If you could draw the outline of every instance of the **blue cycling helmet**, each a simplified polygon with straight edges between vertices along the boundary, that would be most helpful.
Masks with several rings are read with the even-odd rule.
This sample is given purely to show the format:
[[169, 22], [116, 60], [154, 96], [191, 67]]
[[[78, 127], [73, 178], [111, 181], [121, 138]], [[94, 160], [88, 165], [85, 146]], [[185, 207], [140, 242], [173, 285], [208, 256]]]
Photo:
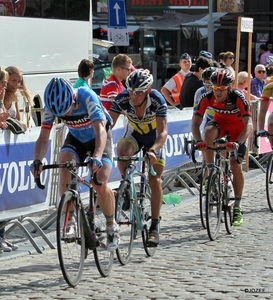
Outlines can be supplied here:
[[44, 94], [45, 107], [52, 112], [52, 114], [58, 117], [60, 117], [64, 115], [68, 112], [72, 105], [73, 101], [73, 96], [74, 92], [72, 87], [70, 83], [66, 80], [62, 78], [52, 78], [52, 79], [48, 84], [46, 87]]

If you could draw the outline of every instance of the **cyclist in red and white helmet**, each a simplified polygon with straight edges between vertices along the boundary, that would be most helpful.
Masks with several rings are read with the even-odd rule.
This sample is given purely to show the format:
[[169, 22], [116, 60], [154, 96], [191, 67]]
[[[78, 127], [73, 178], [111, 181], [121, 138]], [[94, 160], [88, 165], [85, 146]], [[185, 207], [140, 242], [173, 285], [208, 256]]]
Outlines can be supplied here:
[[[231, 152], [230, 159], [230, 163], [233, 176], [233, 185], [235, 196], [234, 218], [233, 223], [234, 226], [239, 226], [243, 224], [243, 215], [241, 209], [241, 200], [244, 184], [244, 178], [242, 170], [242, 162], [244, 158], [246, 150], [246, 142], [253, 129], [251, 114], [249, 104], [244, 94], [241, 90], [232, 88], [234, 79], [230, 71], [224, 68], [220, 68], [211, 74], [210, 80], [212, 85], [212, 90], [203, 95], [198, 105], [194, 111], [192, 122], [192, 132], [198, 149], [204, 151], [205, 160], [207, 165], [212, 164], [214, 155], [212, 150], [207, 150], [207, 146], [212, 146], [215, 139], [222, 138], [228, 134], [230, 137], [230, 142], [227, 143], [227, 150]], [[202, 135], [201, 134], [200, 128], [205, 112], [208, 107], [214, 110], [214, 118], [205, 125]], [[238, 150], [238, 163], [234, 156], [233, 148], [235, 145]]]

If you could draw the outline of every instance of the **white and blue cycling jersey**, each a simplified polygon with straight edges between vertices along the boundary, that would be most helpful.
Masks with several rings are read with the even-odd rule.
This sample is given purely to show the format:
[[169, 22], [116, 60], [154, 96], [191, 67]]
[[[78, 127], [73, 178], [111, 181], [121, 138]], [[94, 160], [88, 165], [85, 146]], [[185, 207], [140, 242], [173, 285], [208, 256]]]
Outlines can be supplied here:
[[[97, 95], [94, 91], [89, 88], [85, 87], [80, 87], [77, 89], [75, 89], [76, 95], [76, 107], [71, 114], [63, 117], [59, 118], [68, 128], [71, 135], [75, 137], [79, 142], [85, 143], [93, 139], [95, 139], [96, 135], [93, 126], [93, 122], [98, 121], [104, 121], [106, 128], [109, 127], [112, 122], [112, 120], [110, 116], [104, 108], [99, 100]], [[42, 126], [44, 128], [50, 129], [53, 125], [55, 118], [51, 111], [44, 107], [44, 118]]]

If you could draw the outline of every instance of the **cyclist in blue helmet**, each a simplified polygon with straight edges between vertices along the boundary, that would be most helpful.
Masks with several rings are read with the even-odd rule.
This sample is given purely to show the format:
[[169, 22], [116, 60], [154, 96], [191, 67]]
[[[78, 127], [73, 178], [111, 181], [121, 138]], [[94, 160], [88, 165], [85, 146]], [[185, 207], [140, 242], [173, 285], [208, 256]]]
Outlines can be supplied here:
[[[35, 146], [34, 155], [34, 161], [41, 163], [46, 151], [51, 129], [54, 123], [55, 117], [58, 117], [68, 129], [68, 133], [62, 146], [59, 155], [59, 163], [63, 163], [70, 160], [81, 162], [85, 161], [87, 151], [91, 151], [91, 154], [94, 159], [93, 171], [97, 173], [98, 180], [102, 182], [102, 186], [92, 184], [97, 194], [98, 203], [106, 218], [106, 227], [108, 234], [108, 250], [113, 251], [118, 248], [119, 236], [118, 232], [119, 228], [115, 221], [115, 201], [113, 192], [108, 185], [108, 181], [112, 168], [112, 137], [109, 129], [112, 119], [103, 107], [94, 91], [87, 87], [80, 87], [74, 90], [71, 85], [67, 80], [60, 78], [53, 78], [46, 87], [44, 94], [45, 107], [44, 110], [44, 119], [42, 125], [40, 134]], [[71, 179], [71, 175], [67, 169], [60, 169], [60, 174], [59, 189], [60, 197], [66, 191]], [[72, 221], [69, 231], [72, 236], [75, 225]]]

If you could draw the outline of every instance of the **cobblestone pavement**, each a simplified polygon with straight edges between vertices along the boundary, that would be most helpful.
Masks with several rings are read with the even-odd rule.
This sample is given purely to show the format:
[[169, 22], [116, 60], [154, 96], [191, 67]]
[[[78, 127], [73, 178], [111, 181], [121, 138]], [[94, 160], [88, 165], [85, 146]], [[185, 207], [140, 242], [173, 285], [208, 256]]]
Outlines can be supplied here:
[[[271, 299], [273, 294], [273, 261], [272, 250], [273, 232], [272, 228], [273, 214], [269, 211], [266, 200], [265, 187], [265, 175], [259, 169], [247, 174], [247, 178], [243, 202], [244, 216], [245, 220], [243, 226], [235, 229], [233, 235], [227, 235], [223, 223], [218, 239], [213, 242], [209, 241], [206, 231], [201, 226], [197, 202], [197, 197], [186, 195], [180, 205], [168, 207], [162, 210], [161, 236], [161, 243], [154, 258], [147, 258], [141, 243], [140, 237], [136, 240], [131, 260], [126, 266], [120, 266], [116, 260], [111, 275], [107, 278], [101, 278], [93, 262], [93, 258], [90, 254], [87, 260], [82, 280], [76, 288], [69, 288], [62, 276], [58, 261], [57, 251], [48, 247], [40, 255], [33, 250], [30, 255], [20, 255], [18, 251], [17, 257], [4, 253], [0, 254], [1, 271], [0, 280], [0, 294], [1, 300], [12, 299], [117, 299], [245, 299]], [[49, 238], [54, 242], [54, 235], [49, 234]], [[19, 244], [21, 249], [26, 246]], [[178, 192], [183, 193], [182, 189]]]

